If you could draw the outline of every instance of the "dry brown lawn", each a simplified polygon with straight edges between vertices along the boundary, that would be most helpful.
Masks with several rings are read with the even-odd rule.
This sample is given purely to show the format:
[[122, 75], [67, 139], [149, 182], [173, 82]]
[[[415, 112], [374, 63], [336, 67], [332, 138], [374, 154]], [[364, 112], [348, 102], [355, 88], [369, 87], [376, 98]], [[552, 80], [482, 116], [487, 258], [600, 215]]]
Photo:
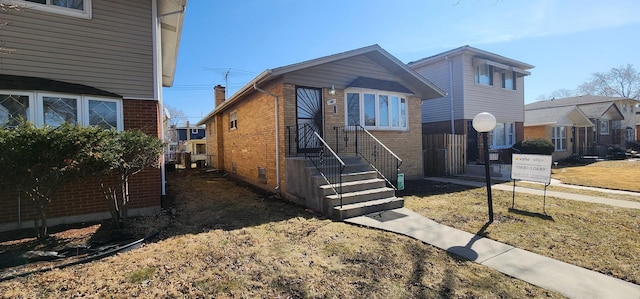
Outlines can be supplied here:
[[[479, 265], [450, 255], [443, 251], [409, 238], [386, 232], [331, 221], [320, 217], [300, 207], [237, 184], [217, 175], [194, 172], [169, 174], [170, 189], [175, 193], [176, 215], [153, 217], [139, 220], [146, 226], [163, 228], [157, 239], [141, 248], [97, 261], [0, 282], [0, 298], [67, 298], [72, 297], [125, 298], [137, 297], [150, 298], [386, 298], [498, 298], [549, 297], [556, 298], [560, 296]], [[414, 208], [418, 202], [460, 201], [457, 195], [481, 198], [482, 194], [453, 193], [408, 200]]]
[[564, 183], [576, 185], [597, 187], [638, 192], [640, 192], [640, 160], [634, 159], [632, 160], [608, 161], [597, 162], [584, 166], [578, 166], [557, 168], [552, 170], [552, 177], [558, 179]]
[[640, 211], [548, 197], [546, 199], [546, 215], [543, 211], [543, 197], [519, 193], [515, 197], [515, 209], [510, 209], [512, 205], [512, 192], [492, 190], [495, 220], [486, 230], [480, 231], [488, 220], [488, 214], [486, 189], [458, 186], [442, 183], [430, 183], [426, 182], [406, 191], [405, 200], [406, 207], [438, 222], [469, 232], [482, 234], [491, 239], [602, 273], [640, 285], [640, 236]]

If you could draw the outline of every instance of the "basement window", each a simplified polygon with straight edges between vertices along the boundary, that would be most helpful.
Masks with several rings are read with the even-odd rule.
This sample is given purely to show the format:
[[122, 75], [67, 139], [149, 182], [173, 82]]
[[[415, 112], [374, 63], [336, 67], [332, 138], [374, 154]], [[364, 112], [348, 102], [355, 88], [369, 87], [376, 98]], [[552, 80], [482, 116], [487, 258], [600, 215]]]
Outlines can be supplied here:
[[267, 183], [267, 177], [266, 172], [267, 174], [266, 168], [260, 167], [258, 167], [258, 178], [261, 183]]

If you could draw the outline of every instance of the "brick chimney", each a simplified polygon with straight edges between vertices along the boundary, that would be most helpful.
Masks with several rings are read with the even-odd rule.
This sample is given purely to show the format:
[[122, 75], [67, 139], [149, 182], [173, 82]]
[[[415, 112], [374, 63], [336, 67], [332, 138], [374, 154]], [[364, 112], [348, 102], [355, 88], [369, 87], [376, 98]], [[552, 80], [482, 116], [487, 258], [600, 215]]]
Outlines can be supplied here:
[[224, 87], [220, 85], [216, 85], [214, 88], [214, 100], [215, 98], [214, 105], [214, 109], [218, 108], [225, 100], [225, 87]]

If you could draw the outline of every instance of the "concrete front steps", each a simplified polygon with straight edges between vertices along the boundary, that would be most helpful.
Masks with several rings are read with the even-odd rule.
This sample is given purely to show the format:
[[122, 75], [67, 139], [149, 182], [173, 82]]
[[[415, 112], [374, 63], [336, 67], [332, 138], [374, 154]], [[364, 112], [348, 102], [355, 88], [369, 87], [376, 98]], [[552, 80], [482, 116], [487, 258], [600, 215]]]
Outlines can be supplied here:
[[395, 190], [386, 186], [385, 180], [378, 178], [377, 172], [369, 170], [369, 166], [363, 163], [359, 157], [353, 156], [340, 157], [345, 163], [346, 166], [342, 176], [342, 191], [341, 195], [335, 194], [334, 189], [339, 192], [337, 184], [327, 184], [319, 173], [315, 170], [313, 177], [318, 184], [316, 194], [323, 197], [323, 213], [334, 220], [341, 221], [348, 218], [404, 207], [404, 199], [395, 196]]

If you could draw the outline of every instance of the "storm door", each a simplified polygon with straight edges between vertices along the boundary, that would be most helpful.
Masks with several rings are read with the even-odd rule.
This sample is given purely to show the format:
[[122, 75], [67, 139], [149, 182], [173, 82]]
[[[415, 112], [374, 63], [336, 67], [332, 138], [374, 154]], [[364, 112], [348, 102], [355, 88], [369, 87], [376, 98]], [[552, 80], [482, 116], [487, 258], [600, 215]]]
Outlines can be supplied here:
[[322, 98], [322, 91], [320, 88], [300, 87], [296, 87], [297, 124], [297, 130], [298, 134], [297, 143], [297, 148], [299, 153], [316, 151], [320, 149], [320, 144], [313, 132], [317, 132], [322, 138], [323, 134]]

